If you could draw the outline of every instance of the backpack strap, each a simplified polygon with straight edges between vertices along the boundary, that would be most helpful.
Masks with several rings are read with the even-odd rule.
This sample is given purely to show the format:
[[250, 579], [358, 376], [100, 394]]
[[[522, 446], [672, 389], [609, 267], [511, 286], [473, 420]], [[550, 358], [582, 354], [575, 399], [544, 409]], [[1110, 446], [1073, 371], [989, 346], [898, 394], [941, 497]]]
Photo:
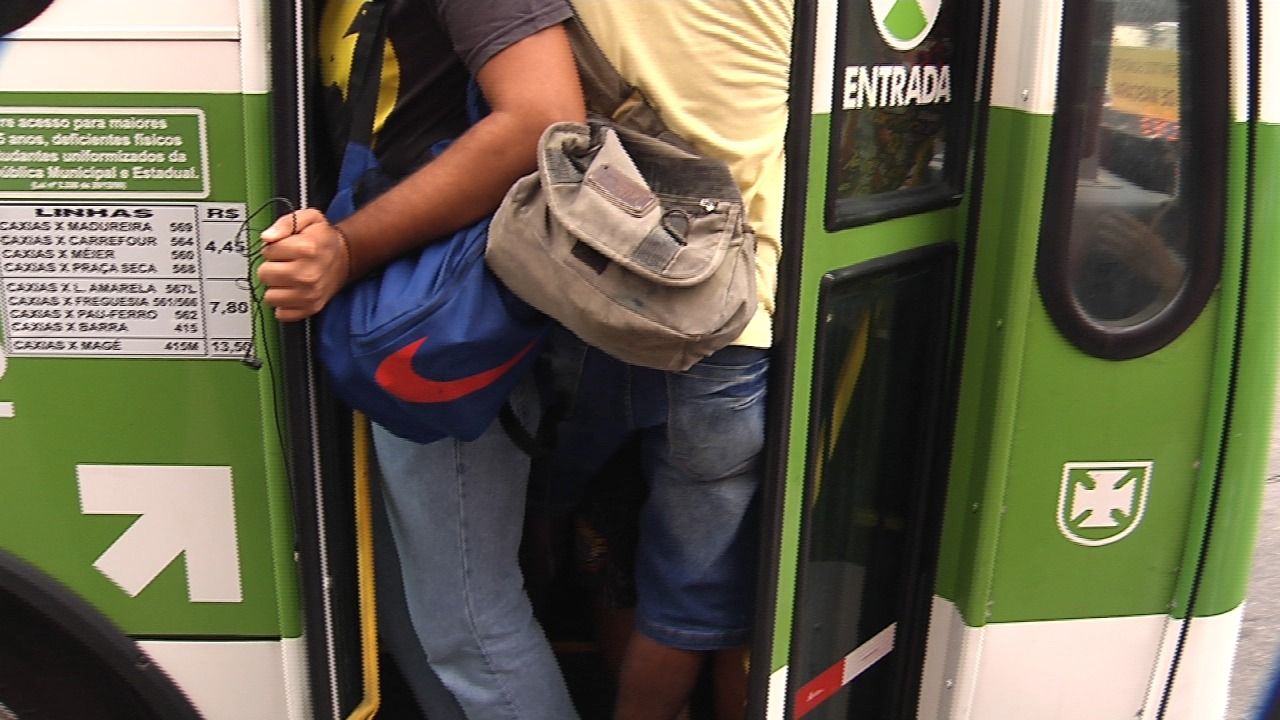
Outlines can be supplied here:
[[588, 110], [611, 118], [621, 104], [638, 91], [620, 75], [591, 35], [575, 9], [573, 17], [564, 24], [576, 61]]
[[[609, 60], [574, 9], [574, 15], [564, 24], [575, 57], [587, 107], [589, 113], [692, 152], [697, 152], [686, 140], [668, 128], [641, 90], [623, 78]], [[627, 104], [623, 115], [618, 113]]]
[[531, 433], [515, 413], [512, 403], [508, 400], [499, 411], [498, 419], [503, 429], [515, 445], [528, 456], [535, 459], [543, 456], [550, 452], [556, 442], [553, 434], [557, 424], [545, 410], [536, 431]]
[[347, 88], [347, 103], [349, 110], [343, 135], [349, 142], [371, 147], [378, 95], [380, 90], [386, 28], [385, 12], [387, 4], [382, 0], [366, 0], [346, 34], [356, 34], [357, 38], [353, 53]]

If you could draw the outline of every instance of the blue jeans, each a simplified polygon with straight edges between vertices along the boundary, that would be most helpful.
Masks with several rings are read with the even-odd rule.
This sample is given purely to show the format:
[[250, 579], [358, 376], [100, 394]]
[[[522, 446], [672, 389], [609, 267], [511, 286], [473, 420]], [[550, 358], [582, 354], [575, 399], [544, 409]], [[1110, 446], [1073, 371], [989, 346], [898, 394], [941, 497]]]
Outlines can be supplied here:
[[[424, 445], [405, 440], [374, 424], [373, 435], [380, 472], [381, 518], [390, 528], [384, 535], [394, 544], [394, 556], [387, 561], [399, 568], [400, 596], [387, 599], [389, 603], [402, 602], [411, 628], [382, 627], [382, 634], [401, 632], [415, 637], [428, 664], [470, 720], [563, 720], [577, 717], [553, 654], [525, 593], [517, 556], [521, 539], [529, 460], [495, 421], [481, 437], [469, 443], [446, 439]], [[516, 412], [526, 422], [537, 415], [537, 400], [531, 377], [512, 394]], [[434, 708], [427, 685], [408, 678], [428, 717], [450, 717], [450, 707]], [[413, 667], [421, 657], [402, 636], [387, 644], [393, 653], [406, 653], [401, 667]]]
[[662, 645], [689, 650], [719, 650], [745, 643], [752, 621], [758, 522], [755, 500], [761, 478], [768, 351], [755, 348], [729, 346], [683, 372], [666, 372], [628, 365], [586, 345], [566, 331], [556, 329], [542, 357], [540, 370], [547, 402], [553, 404], [557, 430], [552, 455], [536, 460], [531, 498], [536, 513], [561, 514], [569, 511], [609, 458], [629, 439], [639, 439], [648, 496], [641, 510], [636, 561], [637, 629]]

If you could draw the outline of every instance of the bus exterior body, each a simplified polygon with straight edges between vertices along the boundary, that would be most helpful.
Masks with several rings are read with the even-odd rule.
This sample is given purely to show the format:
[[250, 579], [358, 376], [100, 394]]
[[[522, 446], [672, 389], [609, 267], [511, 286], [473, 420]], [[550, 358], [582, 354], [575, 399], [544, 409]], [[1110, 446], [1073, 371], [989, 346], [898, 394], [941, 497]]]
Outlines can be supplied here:
[[[1280, 247], [1265, 240], [1280, 229], [1280, 73], [1280, 0], [805, 0], [795, 5], [791, 124], [766, 464], [758, 613], [751, 668], [751, 718], [789, 718], [1223, 718], [1257, 524], [1275, 395]], [[323, 202], [309, 119], [318, 0], [21, 0], [1, 13], [0, 153], [0, 718], [114, 707], [125, 718], [287, 719], [361, 717], [370, 670], [361, 654], [349, 415], [323, 394], [304, 325], [275, 326], [251, 281], [256, 235], [280, 212]]]

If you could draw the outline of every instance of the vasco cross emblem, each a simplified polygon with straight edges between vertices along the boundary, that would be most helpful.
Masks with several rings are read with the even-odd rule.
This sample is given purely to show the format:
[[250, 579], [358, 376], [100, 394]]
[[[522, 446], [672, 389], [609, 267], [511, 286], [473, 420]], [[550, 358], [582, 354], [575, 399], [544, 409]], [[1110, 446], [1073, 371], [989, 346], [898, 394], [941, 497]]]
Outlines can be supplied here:
[[1056, 522], [1063, 535], [1072, 542], [1087, 546], [1100, 546], [1117, 542], [1131, 533], [1141, 522], [1145, 509], [1154, 463], [1147, 461], [1127, 462], [1067, 463], [1063, 465]]

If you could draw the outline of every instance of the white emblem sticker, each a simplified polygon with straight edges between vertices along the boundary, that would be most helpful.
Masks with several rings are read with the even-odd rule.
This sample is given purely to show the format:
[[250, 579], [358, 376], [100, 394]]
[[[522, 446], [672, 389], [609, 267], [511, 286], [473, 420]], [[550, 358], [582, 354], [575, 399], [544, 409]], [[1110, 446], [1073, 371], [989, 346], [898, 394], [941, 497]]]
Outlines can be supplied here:
[[1087, 546], [1100, 546], [1117, 542], [1130, 534], [1140, 523], [1144, 515], [1154, 463], [1149, 461], [1080, 463], [1064, 463], [1061, 479], [1056, 523], [1063, 535], [1072, 542]]
[[870, 0], [871, 8], [878, 30], [887, 44], [896, 50], [906, 51], [917, 47], [929, 33], [937, 19], [943, 0]]

